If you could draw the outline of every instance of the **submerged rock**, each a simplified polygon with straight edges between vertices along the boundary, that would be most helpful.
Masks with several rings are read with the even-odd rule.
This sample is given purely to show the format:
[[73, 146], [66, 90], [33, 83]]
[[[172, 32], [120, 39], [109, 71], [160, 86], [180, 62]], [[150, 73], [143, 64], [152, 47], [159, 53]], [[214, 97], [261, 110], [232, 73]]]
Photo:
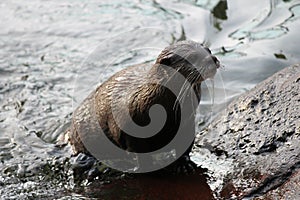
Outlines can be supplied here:
[[[200, 164], [206, 165], [211, 163], [217, 167], [209, 167], [211, 179], [213, 183], [220, 182], [212, 188], [216, 192], [219, 197], [242, 199], [240, 198], [276, 199], [280, 194], [283, 199], [287, 198], [296, 199], [300, 198], [299, 190], [300, 178], [300, 95], [300, 65], [295, 65], [286, 68], [259, 84], [254, 88], [230, 104], [227, 109], [216, 118], [208, 128], [197, 135], [194, 151], [194, 155], [201, 155], [202, 160]], [[229, 168], [222, 168], [225, 162]], [[225, 170], [221, 174], [220, 170]]]

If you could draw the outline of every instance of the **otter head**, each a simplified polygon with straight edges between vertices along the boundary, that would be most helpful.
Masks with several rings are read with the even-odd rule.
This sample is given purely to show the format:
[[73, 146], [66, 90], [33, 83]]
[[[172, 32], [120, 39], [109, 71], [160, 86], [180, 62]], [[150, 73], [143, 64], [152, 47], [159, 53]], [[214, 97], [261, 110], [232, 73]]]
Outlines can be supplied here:
[[169, 46], [164, 49], [156, 60], [156, 64], [161, 64], [159, 65], [165, 66], [172, 67], [183, 75], [189, 81], [193, 84], [196, 83], [200, 83], [204, 80], [208, 78], [212, 78], [215, 74], [218, 67], [220, 67], [220, 63], [218, 59], [213, 55], [212, 55], [210, 50], [206, 47], [199, 43], [192, 41], [182, 41]]

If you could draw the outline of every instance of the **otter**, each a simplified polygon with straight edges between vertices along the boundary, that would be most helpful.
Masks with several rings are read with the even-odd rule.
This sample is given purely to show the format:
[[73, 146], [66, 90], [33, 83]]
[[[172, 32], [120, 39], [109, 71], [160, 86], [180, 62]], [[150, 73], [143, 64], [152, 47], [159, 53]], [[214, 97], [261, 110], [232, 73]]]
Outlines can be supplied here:
[[[135, 65], [124, 69], [115, 74], [99, 86], [92, 92], [74, 112], [70, 129], [66, 133], [66, 137], [72, 148], [75, 155], [83, 153], [87, 155], [91, 154], [84, 144], [83, 138], [93, 138], [93, 134], [97, 132], [96, 126], [100, 127], [105, 135], [113, 144], [127, 152], [142, 153], [148, 153], [159, 149], [170, 143], [170, 142], [176, 135], [181, 122], [185, 122], [186, 134], [195, 135], [195, 119], [193, 113], [186, 119], [183, 118], [179, 101], [183, 98], [189, 98], [190, 91], [196, 93], [196, 99], [193, 106], [194, 112], [200, 101], [201, 93], [201, 82], [214, 76], [217, 70], [220, 66], [220, 62], [211, 52], [208, 48], [201, 44], [193, 41], [180, 41], [165, 48], [159, 55], [154, 64], [147, 64]], [[164, 124], [157, 134], [146, 137], [138, 137], [140, 133], [134, 133], [137, 135], [131, 135], [124, 130], [131, 120], [139, 127], [147, 126], [151, 122], [150, 111], [151, 107], [158, 104], [163, 107], [167, 116]], [[184, 170], [196, 167], [192, 163], [189, 156], [193, 143], [193, 141], [183, 154], [176, 161], [176, 166], [183, 166]], [[176, 96], [168, 87], [158, 84], [164, 82], [177, 85], [180, 91], [180, 96]], [[184, 77], [190, 88], [184, 83], [177, 84], [178, 74]], [[112, 105], [116, 105], [118, 114], [114, 114]], [[94, 117], [94, 123], [88, 122], [91, 115]], [[102, 154], [110, 154], [109, 150]], [[129, 113], [129, 118], [125, 113]], [[90, 113], [91, 108], [94, 111]]]

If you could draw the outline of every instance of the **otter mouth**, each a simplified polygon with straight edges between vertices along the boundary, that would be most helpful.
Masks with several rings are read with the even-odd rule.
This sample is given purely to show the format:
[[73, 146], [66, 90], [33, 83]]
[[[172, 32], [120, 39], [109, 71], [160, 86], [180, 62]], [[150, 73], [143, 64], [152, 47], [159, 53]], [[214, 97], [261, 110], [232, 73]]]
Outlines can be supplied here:
[[205, 71], [204, 71], [202, 75], [204, 80], [211, 79], [213, 79], [217, 72], [218, 68], [220, 68], [220, 65], [218, 64], [216, 64], [212, 66], [211, 64]]
[[217, 72], [217, 68], [216, 70], [208, 75], [205, 79], [205, 80], [210, 79], [214, 79], [215, 76]]
[[199, 85], [203, 82], [203, 78], [198, 78], [200, 79], [195, 80], [193, 84], [194, 85]]

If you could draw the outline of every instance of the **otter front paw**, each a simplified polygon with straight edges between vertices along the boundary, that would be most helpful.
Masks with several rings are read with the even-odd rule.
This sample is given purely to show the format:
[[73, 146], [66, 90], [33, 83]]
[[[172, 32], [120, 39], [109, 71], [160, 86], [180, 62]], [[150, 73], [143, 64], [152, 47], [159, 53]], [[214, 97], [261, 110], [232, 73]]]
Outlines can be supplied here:
[[76, 182], [80, 182], [84, 180], [85, 179], [91, 180], [92, 179], [99, 175], [100, 172], [99, 171], [95, 166], [97, 166], [97, 162], [98, 162], [94, 157], [83, 153], [79, 153], [76, 157], [71, 158], [71, 166], [73, 170], [73, 172], [74, 178]]

